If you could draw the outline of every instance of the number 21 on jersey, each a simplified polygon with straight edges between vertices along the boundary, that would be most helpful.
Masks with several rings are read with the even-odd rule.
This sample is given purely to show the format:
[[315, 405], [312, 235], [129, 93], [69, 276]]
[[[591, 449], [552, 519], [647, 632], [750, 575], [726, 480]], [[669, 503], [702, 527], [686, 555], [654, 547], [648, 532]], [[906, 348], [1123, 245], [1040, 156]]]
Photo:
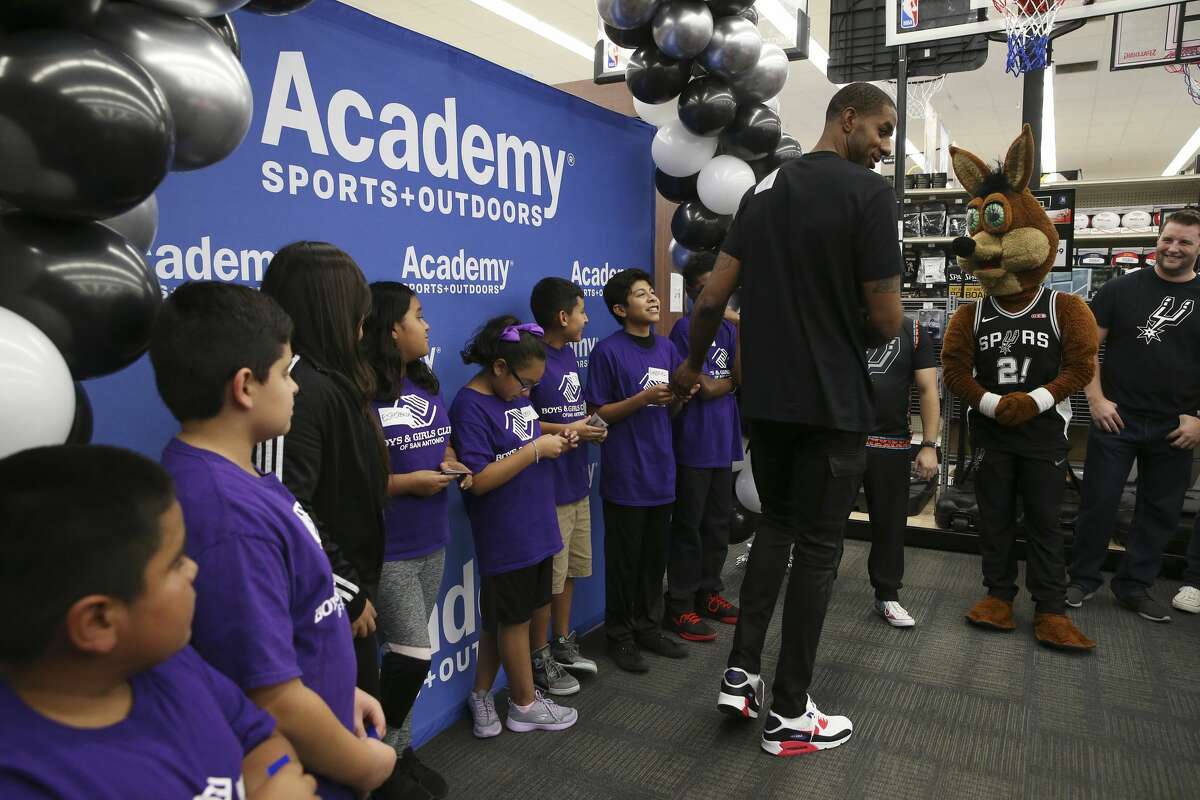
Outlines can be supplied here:
[[998, 381], [999, 385], [1012, 385], [1025, 383], [1031, 363], [1031, 358], [1027, 357], [1021, 360], [1019, 366], [1017, 358], [1010, 356], [1006, 356], [997, 359]]

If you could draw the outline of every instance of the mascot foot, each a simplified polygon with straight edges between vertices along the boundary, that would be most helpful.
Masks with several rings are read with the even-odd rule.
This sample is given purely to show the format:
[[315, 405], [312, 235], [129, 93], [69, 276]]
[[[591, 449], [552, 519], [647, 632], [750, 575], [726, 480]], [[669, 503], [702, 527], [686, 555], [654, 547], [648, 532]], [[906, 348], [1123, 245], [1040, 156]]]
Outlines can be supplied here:
[[1016, 625], [1013, 619], [1012, 611], [1013, 607], [1011, 603], [989, 595], [974, 606], [966, 615], [967, 621], [978, 626], [1007, 632], [1015, 629]]
[[1041, 644], [1051, 648], [1074, 651], [1087, 651], [1096, 648], [1096, 642], [1090, 639], [1082, 633], [1066, 615], [1062, 614], [1040, 613], [1035, 615], [1035, 636]]

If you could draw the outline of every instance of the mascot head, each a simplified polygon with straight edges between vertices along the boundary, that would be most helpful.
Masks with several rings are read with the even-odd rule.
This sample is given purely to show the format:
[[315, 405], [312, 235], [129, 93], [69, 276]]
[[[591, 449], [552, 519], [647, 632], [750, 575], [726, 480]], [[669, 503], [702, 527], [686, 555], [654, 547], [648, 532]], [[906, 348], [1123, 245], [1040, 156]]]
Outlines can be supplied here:
[[996, 298], [1020, 302], [1032, 296], [1053, 265], [1059, 240], [1055, 228], [1028, 187], [1033, 167], [1035, 145], [1030, 127], [1026, 124], [1009, 149], [1001, 168], [994, 171], [981, 159], [968, 151], [952, 146], [950, 152], [955, 173], [960, 183], [971, 196], [967, 213], [968, 236], [955, 238], [952, 248], [962, 269], [978, 278], [985, 294]]

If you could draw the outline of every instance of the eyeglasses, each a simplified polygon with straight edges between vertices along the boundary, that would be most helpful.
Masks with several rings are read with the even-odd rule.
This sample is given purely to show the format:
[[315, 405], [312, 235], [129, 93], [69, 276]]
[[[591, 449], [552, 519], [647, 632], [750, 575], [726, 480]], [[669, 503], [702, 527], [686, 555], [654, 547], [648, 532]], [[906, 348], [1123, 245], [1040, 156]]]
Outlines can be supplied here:
[[523, 378], [510, 365], [506, 365], [510, 373], [519, 383], [523, 391], [531, 391], [540, 385], [540, 381], [530, 381]]

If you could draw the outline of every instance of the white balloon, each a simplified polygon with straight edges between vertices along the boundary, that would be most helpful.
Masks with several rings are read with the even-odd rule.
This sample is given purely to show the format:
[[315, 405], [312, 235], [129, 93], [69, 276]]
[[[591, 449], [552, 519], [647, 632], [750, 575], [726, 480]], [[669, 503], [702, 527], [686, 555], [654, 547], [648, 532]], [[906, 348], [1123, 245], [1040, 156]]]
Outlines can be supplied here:
[[730, 215], [736, 212], [743, 196], [755, 183], [753, 170], [747, 163], [733, 156], [727, 155], [719, 155], [712, 159], [700, 171], [697, 183], [697, 189], [700, 201], [710, 210], [721, 215]]
[[645, 103], [635, 97], [632, 98], [635, 110], [638, 116], [643, 120], [658, 127], [662, 126], [678, 119], [678, 113], [679, 95], [670, 100], [657, 104]]
[[674, 177], [684, 177], [698, 173], [712, 158], [718, 145], [718, 137], [704, 137], [695, 135], [685, 128], [681, 121], [677, 119], [660, 127], [652, 143], [652, 158], [657, 167], [663, 172]]
[[0, 308], [0, 458], [31, 447], [64, 443], [70, 432], [75, 414], [75, 393], [70, 372], [64, 360], [49, 338], [30, 322], [6, 308]]
[[744, 508], [755, 513], [762, 513], [760, 498], [753, 477], [750, 453], [747, 452], [744, 465], [737, 476], [735, 486], [735, 493], [738, 500]]

